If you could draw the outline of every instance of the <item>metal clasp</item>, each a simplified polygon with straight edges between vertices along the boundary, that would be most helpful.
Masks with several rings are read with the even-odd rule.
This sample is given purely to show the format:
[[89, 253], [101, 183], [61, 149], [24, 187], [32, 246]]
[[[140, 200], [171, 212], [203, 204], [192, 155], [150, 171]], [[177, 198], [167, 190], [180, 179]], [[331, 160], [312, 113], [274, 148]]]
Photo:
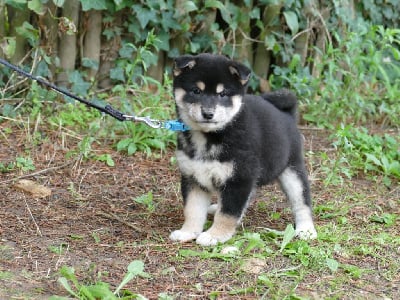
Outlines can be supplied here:
[[140, 122], [144, 123], [150, 127], [153, 128], [157, 129], [162, 127], [162, 122], [158, 120], [152, 119], [148, 116], [143, 117], [135, 116], [124, 115], [125, 120], [130, 120], [136, 122]]

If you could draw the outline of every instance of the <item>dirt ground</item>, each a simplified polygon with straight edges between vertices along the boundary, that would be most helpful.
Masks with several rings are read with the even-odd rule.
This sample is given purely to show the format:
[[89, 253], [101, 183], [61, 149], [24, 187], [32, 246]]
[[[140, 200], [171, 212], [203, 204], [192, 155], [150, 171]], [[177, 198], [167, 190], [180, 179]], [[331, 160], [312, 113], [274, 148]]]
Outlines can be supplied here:
[[[76, 146], [76, 141], [62, 138], [50, 133], [38, 144], [32, 145], [24, 133], [16, 130], [1, 140], [0, 147], [0, 163], [14, 162], [17, 156], [30, 155], [36, 169], [22, 173], [17, 169], [7, 173], [0, 173], [0, 263], [0, 299], [45, 299], [51, 295], [67, 295], [66, 291], [57, 283], [60, 268], [65, 265], [74, 266], [79, 279], [83, 282], [93, 282], [99, 279], [116, 286], [120, 283], [131, 260], [140, 259], [145, 263], [145, 269], [152, 277], [147, 279], [137, 278], [126, 287], [151, 299], [156, 299], [159, 293], [167, 292], [181, 299], [194, 298], [198, 299], [207, 298], [209, 292], [218, 290], [222, 296], [232, 285], [241, 286], [236, 276], [229, 279], [223, 260], [217, 264], [206, 259], [183, 263], [177, 253], [180, 249], [190, 249], [195, 246], [191, 243], [181, 245], [170, 242], [167, 237], [171, 231], [178, 228], [183, 221], [181, 199], [179, 189], [179, 175], [172, 159], [173, 150], [157, 157], [148, 158], [141, 154], [130, 156], [117, 152], [108, 144], [96, 146], [95, 153], [110, 153], [115, 163], [115, 167], [109, 167], [103, 162], [65, 157], [67, 153]], [[257, 201], [265, 200], [274, 195], [274, 201], [266, 204], [283, 214], [279, 220], [269, 220], [261, 213], [250, 207], [244, 222], [249, 229], [262, 226], [283, 230], [292, 217], [284, 211], [286, 205], [282, 195], [274, 184], [258, 192]], [[51, 189], [51, 195], [40, 199], [14, 187], [17, 178], [27, 174], [37, 174], [26, 178]], [[333, 151], [329, 148], [324, 132], [309, 130], [303, 130], [307, 141], [305, 149]], [[323, 202], [325, 195], [317, 175], [311, 169], [312, 187], [319, 200]], [[133, 200], [149, 192], [153, 194], [154, 211], [144, 205]], [[212, 263], [214, 274], [220, 272], [224, 276], [208, 278], [206, 273]], [[193, 278], [199, 279], [198, 289], [193, 289]], [[249, 296], [240, 299], [256, 298]], [[310, 282], [316, 279], [309, 278]]]

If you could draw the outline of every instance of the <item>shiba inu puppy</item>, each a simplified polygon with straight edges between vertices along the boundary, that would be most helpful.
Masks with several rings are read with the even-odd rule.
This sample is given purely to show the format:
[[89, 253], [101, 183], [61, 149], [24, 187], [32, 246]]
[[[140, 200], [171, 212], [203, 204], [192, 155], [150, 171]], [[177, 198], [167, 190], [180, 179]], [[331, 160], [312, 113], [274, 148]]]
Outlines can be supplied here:
[[[297, 99], [291, 92], [284, 90], [268, 93], [261, 96], [249, 95], [245, 93], [251, 72], [246, 66], [222, 56], [207, 54], [202, 54], [195, 56], [187, 55], [177, 58], [175, 62], [173, 89], [178, 117], [191, 129], [178, 134], [177, 160], [181, 174], [181, 186], [184, 203], [184, 223], [181, 229], [171, 232], [170, 239], [182, 242], [196, 239], [197, 244], [208, 246], [229, 240], [233, 235], [257, 187], [278, 180], [291, 205], [295, 221], [296, 234], [301, 238], [316, 238], [317, 234], [313, 224], [309, 183], [303, 157], [302, 144], [302, 137], [296, 126], [296, 113]], [[213, 225], [206, 231], [202, 232], [209, 211], [214, 213]], [[217, 195], [218, 203], [210, 206], [213, 193]]]

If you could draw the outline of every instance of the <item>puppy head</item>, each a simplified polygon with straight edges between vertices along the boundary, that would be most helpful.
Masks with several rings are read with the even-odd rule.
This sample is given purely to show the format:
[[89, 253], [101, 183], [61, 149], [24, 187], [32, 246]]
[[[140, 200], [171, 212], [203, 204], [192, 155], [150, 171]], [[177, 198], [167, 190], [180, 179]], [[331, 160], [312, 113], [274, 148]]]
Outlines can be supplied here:
[[217, 131], [222, 129], [233, 120], [240, 110], [242, 105], [242, 101], [251, 72], [247, 67], [222, 56], [207, 54], [201, 54], [196, 56], [187, 55], [179, 57], [175, 60], [174, 77], [174, 95], [178, 114], [181, 119], [194, 130], [199, 130], [205, 132]]

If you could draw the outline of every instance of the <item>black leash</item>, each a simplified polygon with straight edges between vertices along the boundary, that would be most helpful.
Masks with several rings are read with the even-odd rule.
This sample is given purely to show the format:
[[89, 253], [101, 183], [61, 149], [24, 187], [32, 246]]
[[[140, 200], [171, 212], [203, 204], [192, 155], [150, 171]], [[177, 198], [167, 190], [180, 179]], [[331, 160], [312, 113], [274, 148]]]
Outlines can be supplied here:
[[38, 77], [33, 75], [14, 65], [5, 60], [0, 58], [0, 63], [26, 77], [36, 81], [41, 84], [59, 93], [74, 99], [113, 117], [114, 118], [120, 121], [126, 121], [143, 122], [149, 126], [153, 128], [163, 128], [168, 129], [174, 131], [184, 131], [189, 130], [189, 127], [183, 123], [177, 120], [172, 120], [163, 122], [158, 120], [151, 119], [149, 116], [141, 117], [133, 115], [127, 115], [115, 109], [109, 104], [105, 105], [104, 107], [92, 102], [86, 100], [73, 94], [68, 91]]

